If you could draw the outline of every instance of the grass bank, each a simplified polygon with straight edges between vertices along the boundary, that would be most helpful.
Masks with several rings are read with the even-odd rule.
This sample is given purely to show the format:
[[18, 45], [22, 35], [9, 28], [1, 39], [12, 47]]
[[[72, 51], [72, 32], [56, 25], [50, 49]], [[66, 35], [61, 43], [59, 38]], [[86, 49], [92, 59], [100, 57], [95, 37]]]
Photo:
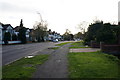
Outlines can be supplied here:
[[18, 78], [25, 79], [25, 80], [29, 78], [31, 78], [31, 77], [33, 73], [34, 71], [35, 73], [36, 67], [36, 66], [41, 64], [45, 62], [48, 58], [49, 55], [38, 55], [36, 56], [35, 56], [31, 58], [23, 58], [12, 63], [8, 65], [3, 66], [2, 75], [3, 73], [2, 77], [3, 79], [14, 78]]
[[119, 70], [120, 66], [120, 65], [117, 64], [120, 62], [118, 58], [114, 56], [102, 53], [103, 52], [82, 52], [80, 53], [70, 53], [68, 54], [69, 66], [69, 78], [120, 78]]

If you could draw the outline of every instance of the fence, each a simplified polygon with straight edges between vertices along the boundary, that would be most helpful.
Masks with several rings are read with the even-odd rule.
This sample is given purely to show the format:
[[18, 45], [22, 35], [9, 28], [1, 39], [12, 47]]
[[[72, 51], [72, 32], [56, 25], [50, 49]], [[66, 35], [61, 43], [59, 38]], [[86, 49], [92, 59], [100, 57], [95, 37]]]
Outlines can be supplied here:
[[115, 45], [109, 45], [111, 44], [107, 45], [109, 44], [104, 44], [102, 41], [100, 44], [101, 51], [113, 54], [120, 55], [120, 45], [116, 44], [118, 45], [113, 44]]
[[91, 41], [90, 43], [90, 47], [95, 48], [100, 48], [100, 44], [95, 41]]

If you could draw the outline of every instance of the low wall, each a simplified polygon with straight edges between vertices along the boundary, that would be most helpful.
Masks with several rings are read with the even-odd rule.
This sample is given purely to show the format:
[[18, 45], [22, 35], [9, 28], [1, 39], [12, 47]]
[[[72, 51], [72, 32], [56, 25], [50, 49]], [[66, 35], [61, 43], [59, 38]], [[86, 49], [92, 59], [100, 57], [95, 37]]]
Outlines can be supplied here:
[[[8, 44], [16, 44], [21, 43], [21, 41], [8, 41]], [[0, 44], [4, 44], [4, 42], [3, 40]]]

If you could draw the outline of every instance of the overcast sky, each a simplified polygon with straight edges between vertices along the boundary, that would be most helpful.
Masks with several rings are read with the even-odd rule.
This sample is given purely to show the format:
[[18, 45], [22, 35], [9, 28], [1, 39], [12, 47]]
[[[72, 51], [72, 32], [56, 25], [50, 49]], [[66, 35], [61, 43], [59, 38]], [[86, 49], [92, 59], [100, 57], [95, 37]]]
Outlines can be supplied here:
[[[73, 34], [79, 32], [77, 31], [81, 31], [77, 28], [78, 24], [79, 24], [83, 22], [86, 24], [89, 24], [93, 22], [93, 20], [100, 19], [98, 20], [102, 20], [105, 22], [117, 23], [118, 21], [118, 1], [120, 0], [0, 0], [0, 22], [7, 24], [11, 24], [14, 27], [19, 25], [20, 23], [20, 19], [23, 19], [23, 23], [25, 27], [29, 28], [33, 28], [33, 24], [34, 25], [36, 21], [40, 21], [40, 17], [37, 13], [37, 12], [41, 13], [43, 20], [47, 21], [48, 23], [48, 29], [50, 29], [53, 31], [55, 31], [62, 34], [65, 32], [65, 29], [69, 29]], [[84, 25], [85, 28], [88, 28], [86, 27], [88, 26]]]

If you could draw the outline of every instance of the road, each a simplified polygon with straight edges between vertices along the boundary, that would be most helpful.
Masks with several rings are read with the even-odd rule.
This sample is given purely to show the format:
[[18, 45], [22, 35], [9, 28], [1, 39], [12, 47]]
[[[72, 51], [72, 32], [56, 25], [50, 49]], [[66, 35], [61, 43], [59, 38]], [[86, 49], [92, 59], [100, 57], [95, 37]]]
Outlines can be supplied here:
[[10, 63], [21, 58], [32, 54], [36, 54], [36, 53], [41, 51], [49, 47], [51, 47], [55, 45], [55, 43], [51, 42], [43, 42], [41, 43], [36, 43], [26, 44], [12, 45], [6, 45], [2, 46], [2, 65], [5, 65]]

